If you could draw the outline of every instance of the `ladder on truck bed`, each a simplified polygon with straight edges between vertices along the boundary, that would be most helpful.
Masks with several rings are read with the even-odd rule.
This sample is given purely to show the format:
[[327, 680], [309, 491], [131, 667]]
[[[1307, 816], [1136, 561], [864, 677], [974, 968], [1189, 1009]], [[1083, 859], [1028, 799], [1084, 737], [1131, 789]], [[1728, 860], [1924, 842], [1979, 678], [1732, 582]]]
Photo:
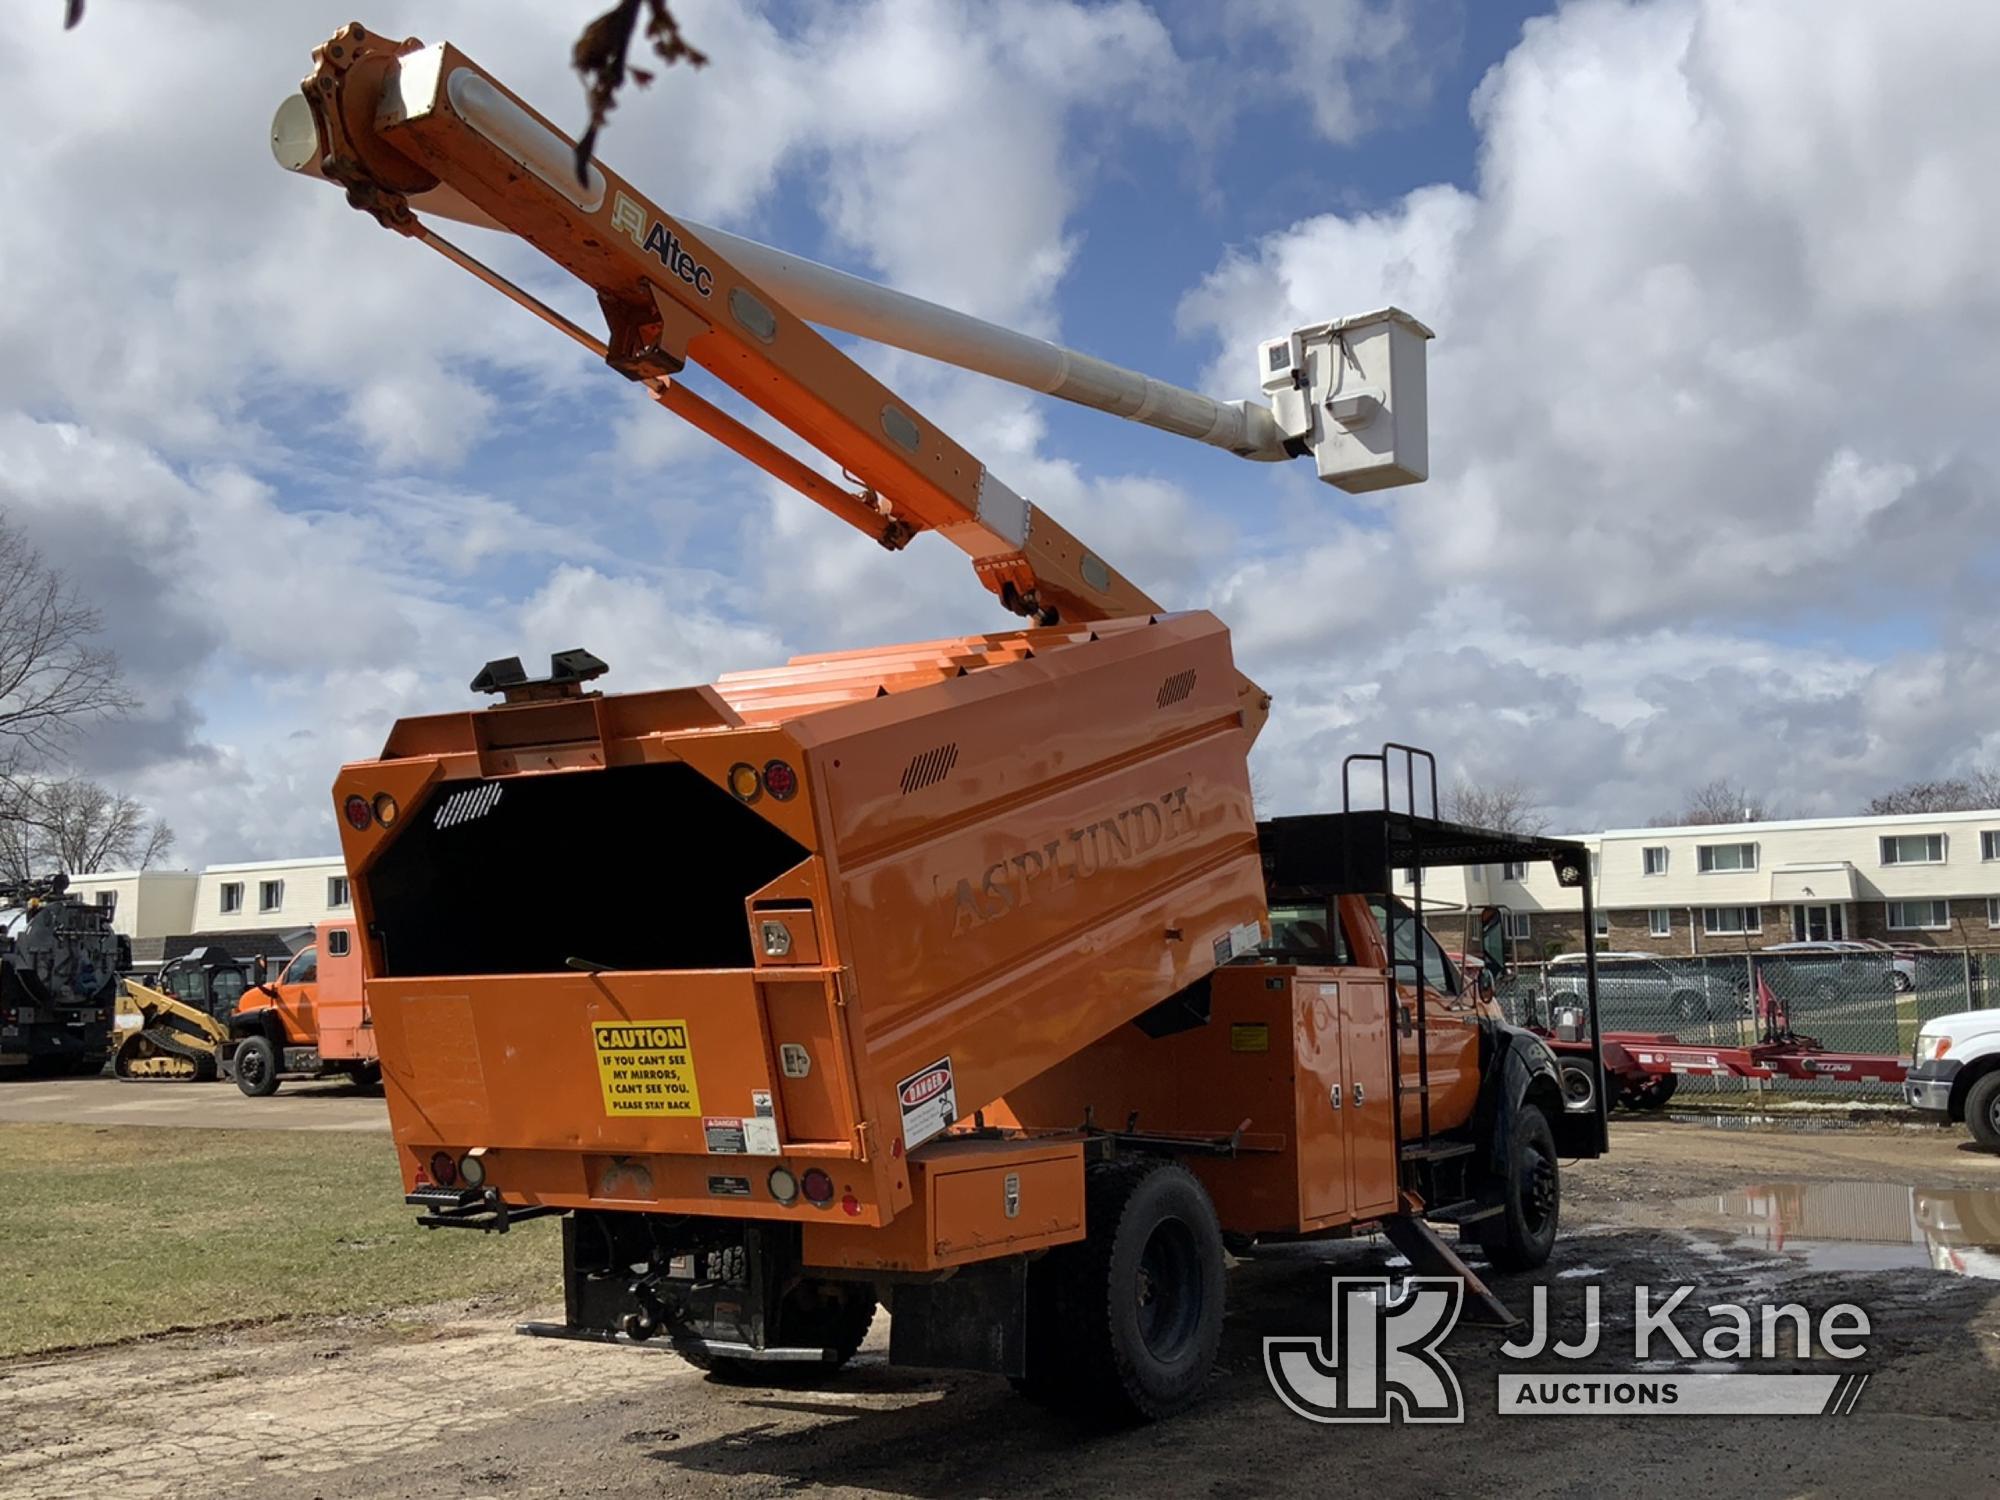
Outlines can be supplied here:
[[[1382, 899], [1390, 1006], [1389, 1061], [1396, 1106], [1392, 1112], [1401, 1184], [1429, 1202], [1434, 1167], [1472, 1152], [1468, 1143], [1437, 1140], [1433, 1132], [1428, 1028], [1433, 989], [1424, 972], [1422, 936], [1426, 869], [1533, 862], [1552, 863], [1560, 886], [1580, 889], [1588, 970], [1587, 993], [1595, 997], [1593, 899], [1587, 849], [1569, 840], [1512, 834], [1439, 819], [1435, 756], [1426, 750], [1390, 741], [1375, 753], [1351, 753], [1342, 764], [1342, 812], [1276, 818], [1259, 824], [1268, 888], [1322, 896], [1359, 895]], [[1402, 963], [1409, 962], [1415, 994], [1414, 1008], [1405, 1010], [1398, 985]], [[1398, 871], [1408, 872], [1412, 898], [1407, 909], [1394, 897]], [[1415, 1132], [1405, 1129], [1402, 1103], [1413, 1096], [1418, 1106]], [[1601, 1046], [1596, 1005], [1588, 1007], [1592, 1056]], [[1415, 1036], [1415, 1071], [1406, 1067], [1402, 1040]], [[1600, 1139], [1605, 1132], [1601, 1082], [1597, 1090]], [[1433, 1204], [1441, 1218], [1450, 1218], [1449, 1205]]]

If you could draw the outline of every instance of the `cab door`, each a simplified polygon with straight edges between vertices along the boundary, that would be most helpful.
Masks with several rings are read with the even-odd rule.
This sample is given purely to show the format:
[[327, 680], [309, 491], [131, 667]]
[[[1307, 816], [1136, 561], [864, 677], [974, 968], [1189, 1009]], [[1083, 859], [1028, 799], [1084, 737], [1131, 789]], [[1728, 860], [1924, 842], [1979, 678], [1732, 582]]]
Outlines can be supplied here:
[[296, 954], [275, 983], [278, 1006], [294, 1045], [317, 1045], [318, 1017], [316, 1012], [317, 948], [310, 944]]
[[[1430, 1086], [1430, 1121], [1433, 1132], [1459, 1125], [1472, 1116], [1478, 1092], [1478, 1011], [1475, 997], [1465, 987], [1463, 976], [1428, 930], [1416, 923], [1407, 905], [1396, 902], [1394, 930], [1395, 1014], [1402, 1079], [1407, 1088], [1402, 1101], [1403, 1135], [1407, 1140], [1421, 1134], [1421, 1101], [1416, 1089], [1421, 1070], [1416, 1028], [1419, 964], [1425, 988], [1424, 1005], [1427, 1035], [1427, 1068]], [[1369, 911], [1384, 942], [1390, 940], [1388, 907], [1381, 898], [1370, 897]]]

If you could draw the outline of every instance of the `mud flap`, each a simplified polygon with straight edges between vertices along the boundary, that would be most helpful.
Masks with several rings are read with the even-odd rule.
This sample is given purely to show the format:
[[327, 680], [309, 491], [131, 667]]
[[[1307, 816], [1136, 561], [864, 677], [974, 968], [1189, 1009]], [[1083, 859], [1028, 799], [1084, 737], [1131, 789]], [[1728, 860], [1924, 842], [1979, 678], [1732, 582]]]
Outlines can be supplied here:
[[1026, 1259], [1018, 1256], [962, 1269], [944, 1280], [896, 1284], [893, 1291], [890, 1361], [901, 1366], [965, 1370], [1019, 1377], [1026, 1375]]

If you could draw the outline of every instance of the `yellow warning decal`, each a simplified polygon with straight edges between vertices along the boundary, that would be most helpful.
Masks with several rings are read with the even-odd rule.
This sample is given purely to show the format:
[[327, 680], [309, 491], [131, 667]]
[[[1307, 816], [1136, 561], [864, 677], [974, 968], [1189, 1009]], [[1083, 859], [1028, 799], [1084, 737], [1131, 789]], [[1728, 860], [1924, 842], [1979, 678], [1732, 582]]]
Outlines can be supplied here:
[[1269, 1048], [1269, 1028], [1267, 1023], [1237, 1023], [1230, 1026], [1230, 1047], [1233, 1052], [1267, 1052]]
[[685, 1020], [594, 1022], [592, 1029], [605, 1108], [608, 1115], [700, 1115], [701, 1109]]

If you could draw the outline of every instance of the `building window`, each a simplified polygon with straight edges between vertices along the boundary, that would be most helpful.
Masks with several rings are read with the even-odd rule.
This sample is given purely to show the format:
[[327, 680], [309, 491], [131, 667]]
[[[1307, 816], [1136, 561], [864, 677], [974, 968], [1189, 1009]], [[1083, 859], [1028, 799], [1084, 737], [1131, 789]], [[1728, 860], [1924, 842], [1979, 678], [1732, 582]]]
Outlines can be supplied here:
[[1668, 863], [1668, 850], [1666, 846], [1644, 846], [1642, 850], [1642, 870], [1644, 876], [1663, 876], [1667, 873]]
[[104, 890], [96, 893], [95, 904], [100, 908], [106, 911], [115, 913], [118, 894], [116, 890]]
[[1593, 909], [1593, 935], [1599, 939], [1608, 938], [1610, 931], [1610, 921], [1608, 912], [1602, 908]]
[[1510, 940], [1521, 941], [1529, 940], [1532, 934], [1531, 923], [1531, 914], [1526, 912], [1506, 912], [1505, 917], [1505, 934]]
[[265, 913], [276, 912], [282, 908], [284, 888], [284, 882], [280, 880], [265, 880], [259, 882], [259, 911]]
[[327, 879], [327, 905], [331, 908], [346, 908], [350, 903], [349, 882], [347, 876], [332, 876]]
[[2000, 830], [1985, 830], [1980, 833], [1981, 845], [1981, 858], [1985, 861], [2000, 860]]
[[1947, 900], [1893, 900], [1886, 904], [1887, 927], [1892, 930], [1938, 930], [1949, 928], [1949, 908]]
[[327, 950], [330, 957], [345, 957], [350, 952], [350, 936], [346, 930], [336, 928], [327, 933]]
[[2000, 897], [1986, 897], [1987, 919], [1989, 928], [2000, 928]]
[[1520, 882], [1525, 881], [1527, 874], [1527, 866], [1525, 862], [1507, 862], [1502, 865], [1502, 880], [1513, 882]]
[[1929, 864], [1943, 863], [1945, 842], [1943, 833], [1884, 836], [1880, 839], [1880, 861], [1882, 865]]
[[1648, 930], [1651, 937], [1664, 938], [1671, 936], [1671, 913], [1669, 908], [1652, 908], [1648, 915]]
[[1754, 872], [1758, 867], [1758, 846], [1753, 842], [1697, 846], [1698, 868], [1699, 873]]
[[1761, 908], [1752, 906], [1707, 907], [1703, 911], [1703, 931], [1709, 935], [1752, 935], [1761, 933]]
[[227, 915], [241, 912], [244, 898], [244, 886], [242, 882], [226, 882], [221, 884], [219, 894], [219, 909], [221, 913]]

